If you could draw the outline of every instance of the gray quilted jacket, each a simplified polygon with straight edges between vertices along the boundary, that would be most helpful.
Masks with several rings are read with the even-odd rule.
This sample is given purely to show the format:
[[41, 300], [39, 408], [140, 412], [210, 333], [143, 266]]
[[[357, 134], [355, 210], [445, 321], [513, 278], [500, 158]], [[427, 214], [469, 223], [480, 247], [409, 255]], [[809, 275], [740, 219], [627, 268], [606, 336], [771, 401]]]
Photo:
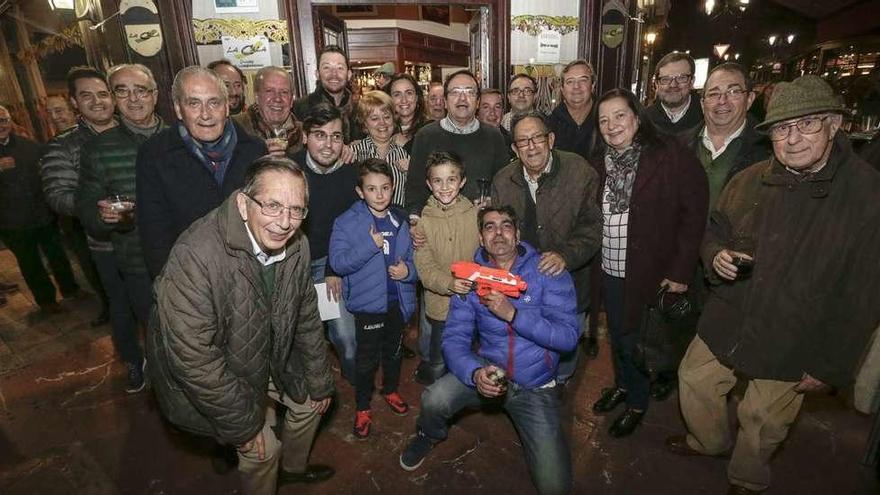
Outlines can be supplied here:
[[[53, 211], [64, 216], [76, 217], [75, 204], [75, 198], [79, 183], [81, 152], [86, 142], [96, 135], [95, 131], [80, 118], [77, 126], [56, 136], [47, 144], [45, 153], [40, 161], [42, 185], [45, 200]], [[98, 240], [88, 235], [90, 249], [112, 250], [112, 244], [107, 240]]]
[[154, 283], [156, 304], [147, 343], [148, 370], [162, 411], [171, 422], [188, 431], [213, 437], [222, 443], [241, 445], [252, 439], [262, 428], [270, 376], [277, 387], [296, 402], [329, 397], [335, 391], [328, 361], [328, 352], [311, 277], [308, 243], [304, 235], [297, 233], [288, 244], [285, 259], [277, 263], [275, 288], [271, 298], [266, 296], [261, 277], [261, 266], [252, 252], [252, 245], [236, 206], [236, 191], [219, 207], [194, 223], [178, 239], [162, 272]]

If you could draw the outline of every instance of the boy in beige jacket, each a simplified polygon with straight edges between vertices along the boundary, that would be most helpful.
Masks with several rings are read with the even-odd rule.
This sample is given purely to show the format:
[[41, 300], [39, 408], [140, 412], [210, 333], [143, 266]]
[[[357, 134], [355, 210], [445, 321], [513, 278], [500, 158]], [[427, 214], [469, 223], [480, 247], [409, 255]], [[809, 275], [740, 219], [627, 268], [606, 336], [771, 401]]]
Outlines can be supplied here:
[[428, 361], [420, 363], [417, 373], [421, 383], [429, 384], [446, 373], [441, 347], [442, 335], [446, 320], [450, 297], [456, 294], [465, 294], [471, 290], [471, 281], [453, 278], [450, 269], [451, 263], [462, 260], [472, 260], [479, 243], [479, 233], [477, 223], [478, 208], [467, 198], [459, 193], [467, 180], [465, 171], [460, 158], [453, 153], [437, 151], [429, 155], [426, 164], [426, 182], [432, 194], [422, 212], [421, 218], [414, 228], [414, 237], [421, 236], [426, 240], [415, 252], [414, 261], [425, 291], [426, 312], [431, 334]]

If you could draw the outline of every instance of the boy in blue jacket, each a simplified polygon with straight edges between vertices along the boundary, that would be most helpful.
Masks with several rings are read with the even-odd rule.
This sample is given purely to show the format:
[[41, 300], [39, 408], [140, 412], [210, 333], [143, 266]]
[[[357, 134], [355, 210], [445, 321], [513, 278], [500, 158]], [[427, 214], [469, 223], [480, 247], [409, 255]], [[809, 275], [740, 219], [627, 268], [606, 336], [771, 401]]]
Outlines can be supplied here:
[[361, 199], [335, 220], [330, 239], [330, 264], [335, 272], [343, 277], [343, 296], [347, 308], [355, 315], [356, 331], [355, 389], [357, 409], [353, 432], [356, 437], [362, 439], [369, 436], [372, 424], [370, 406], [375, 373], [381, 360], [383, 377], [381, 393], [394, 414], [406, 415], [410, 407], [397, 392], [401, 363], [401, 346], [404, 326], [414, 312], [416, 271], [413, 261], [413, 250], [406, 213], [390, 206], [394, 188], [392, 172], [387, 163], [379, 159], [367, 159], [361, 164], [356, 192]]

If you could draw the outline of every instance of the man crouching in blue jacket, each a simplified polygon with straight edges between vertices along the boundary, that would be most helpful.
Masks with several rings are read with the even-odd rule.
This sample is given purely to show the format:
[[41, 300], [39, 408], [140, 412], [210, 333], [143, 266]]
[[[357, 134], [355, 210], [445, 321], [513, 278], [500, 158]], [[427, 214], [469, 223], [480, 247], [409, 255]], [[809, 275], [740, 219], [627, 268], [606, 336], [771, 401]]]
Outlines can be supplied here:
[[[494, 290], [482, 298], [472, 291], [465, 299], [452, 297], [442, 345], [443, 354], [451, 373], [444, 376], [424, 391], [421, 398], [421, 413], [417, 421], [417, 434], [410, 441], [400, 457], [401, 468], [410, 471], [417, 469], [434, 445], [447, 437], [449, 419], [464, 407], [477, 408], [490, 403], [499, 404], [505, 409], [519, 433], [532, 479], [540, 494], [567, 494], [571, 487], [571, 468], [570, 453], [561, 425], [559, 414], [561, 391], [556, 381], [559, 354], [574, 349], [577, 341], [576, 298], [572, 280], [567, 271], [555, 276], [543, 275], [538, 269], [540, 254], [532, 246], [520, 241], [516, 215], [512, 207], [486, 207], [478, 216], [481, 244], [475, 256], [476, 263], [506, 270], [521, 277], [529, 285], [519, 298], [512, 299]], [[471, 344], [475, 331], [479, 336], [479, 350], [474, 354]]]

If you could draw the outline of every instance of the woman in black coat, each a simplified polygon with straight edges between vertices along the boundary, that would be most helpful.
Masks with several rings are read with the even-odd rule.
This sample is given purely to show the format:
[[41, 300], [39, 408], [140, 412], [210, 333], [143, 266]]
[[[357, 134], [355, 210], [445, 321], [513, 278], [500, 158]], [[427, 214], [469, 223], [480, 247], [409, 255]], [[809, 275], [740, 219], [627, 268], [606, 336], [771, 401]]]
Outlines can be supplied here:
[[592, 162], [600, 176], [598, 201], [603, 213], [603, 236], [601, 254], [601, 294], [606, 312], [615, 372], [615, 387], [605, 389], [593, 408], [596, 413], [607, 413], [625, 401], [626, 409], [613, 423], [608, 433], [615, 437], [627, 436], [638, 426], [647, 408], [649, 399], [649, 378], [637, 369], [632, 358], [644, 306], [654, 300], [661, 285], [671, 293], [685, 293], [691, 283], [705, 226], [708, 206], [708, 184], [705, 172], [694, 154], [673, 138], [659, 135], [642, 106], [631, 92], [617, 88], [604, 94], [597, 103], [597, 127], [602, 139], [597, 144]]

